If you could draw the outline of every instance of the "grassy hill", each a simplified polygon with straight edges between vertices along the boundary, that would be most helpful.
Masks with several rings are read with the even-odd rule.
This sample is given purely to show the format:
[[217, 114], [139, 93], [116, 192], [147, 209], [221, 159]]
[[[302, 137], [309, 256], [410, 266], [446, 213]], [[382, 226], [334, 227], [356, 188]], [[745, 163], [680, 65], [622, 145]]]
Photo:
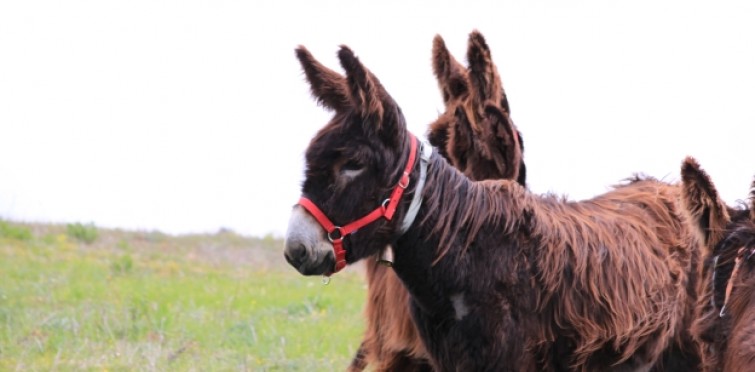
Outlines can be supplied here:
[[286, 264], [282, 256], [282, 241], [274, 238], [248, 238], [226, 230], [210, 235], [171, 236], [157, 232], [140, 232], [104, 229], [82, 224], [58, 225], [24, 224], [0, 220], [0, 370], [181, 370], [328, 371], [345, 369], [359, 344], [363, 330], [364, 282], [360, 271], [349, 269], [334, 278], [330, 285], [324, 287], [318, 278], [304, 278]]

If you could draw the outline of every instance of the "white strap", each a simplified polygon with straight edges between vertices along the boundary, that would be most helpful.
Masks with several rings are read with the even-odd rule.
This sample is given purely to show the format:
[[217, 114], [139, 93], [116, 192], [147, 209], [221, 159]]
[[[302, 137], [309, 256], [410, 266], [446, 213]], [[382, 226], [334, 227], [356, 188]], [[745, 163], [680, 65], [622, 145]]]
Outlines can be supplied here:
[[420, 175], [411, 203], [402, 223], [399, 233], [403, 234], [407, 231], [413, 223], [417, 215], [422, 203], [422, 194], [426, 179], [429, 160], [432, 154], [432, 146], [427, 142], [423, 140], [421, 144], [420, 167]]

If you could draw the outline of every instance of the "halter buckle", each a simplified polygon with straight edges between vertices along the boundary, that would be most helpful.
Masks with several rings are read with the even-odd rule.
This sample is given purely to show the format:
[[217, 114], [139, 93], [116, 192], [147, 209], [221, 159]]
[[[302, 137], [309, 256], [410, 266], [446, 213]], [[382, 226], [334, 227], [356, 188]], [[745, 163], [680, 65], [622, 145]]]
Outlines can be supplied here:
[[386, 198], [381, 204], [381, 207], [383, 210], [384, 211], [387, 209], [388, 205], [390, 202], [390, 198]]

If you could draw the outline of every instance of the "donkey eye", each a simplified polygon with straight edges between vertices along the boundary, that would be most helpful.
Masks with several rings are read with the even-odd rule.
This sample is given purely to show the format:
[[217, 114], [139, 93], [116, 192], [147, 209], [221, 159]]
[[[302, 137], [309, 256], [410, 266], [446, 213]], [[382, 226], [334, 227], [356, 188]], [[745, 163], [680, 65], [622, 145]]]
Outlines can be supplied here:
[[365, 168], [363, 164], [357, 161], [349, 160], [340, 167], [340, 175], [349, 179], [353, 179], [359, 175], [363, 172]]
[[363, 165], [362, 164], [358, 162], [353, 160], [350, 160], [346, 162], [346, 163], [342, 165], [341, 170], [344, 171], [357, 171], [362, 169]]

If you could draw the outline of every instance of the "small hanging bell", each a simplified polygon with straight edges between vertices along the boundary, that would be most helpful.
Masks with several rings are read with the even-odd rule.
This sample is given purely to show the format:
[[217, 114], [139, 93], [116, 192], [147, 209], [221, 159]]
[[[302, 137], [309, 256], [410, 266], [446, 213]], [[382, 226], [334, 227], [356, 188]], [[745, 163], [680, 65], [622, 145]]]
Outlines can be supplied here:
[[377, 259], [377, 262], [382, 265], [388, 267], [392, 267], [394, 262], [394, 253], [391, 245], [387, 245], [381, 252]]

